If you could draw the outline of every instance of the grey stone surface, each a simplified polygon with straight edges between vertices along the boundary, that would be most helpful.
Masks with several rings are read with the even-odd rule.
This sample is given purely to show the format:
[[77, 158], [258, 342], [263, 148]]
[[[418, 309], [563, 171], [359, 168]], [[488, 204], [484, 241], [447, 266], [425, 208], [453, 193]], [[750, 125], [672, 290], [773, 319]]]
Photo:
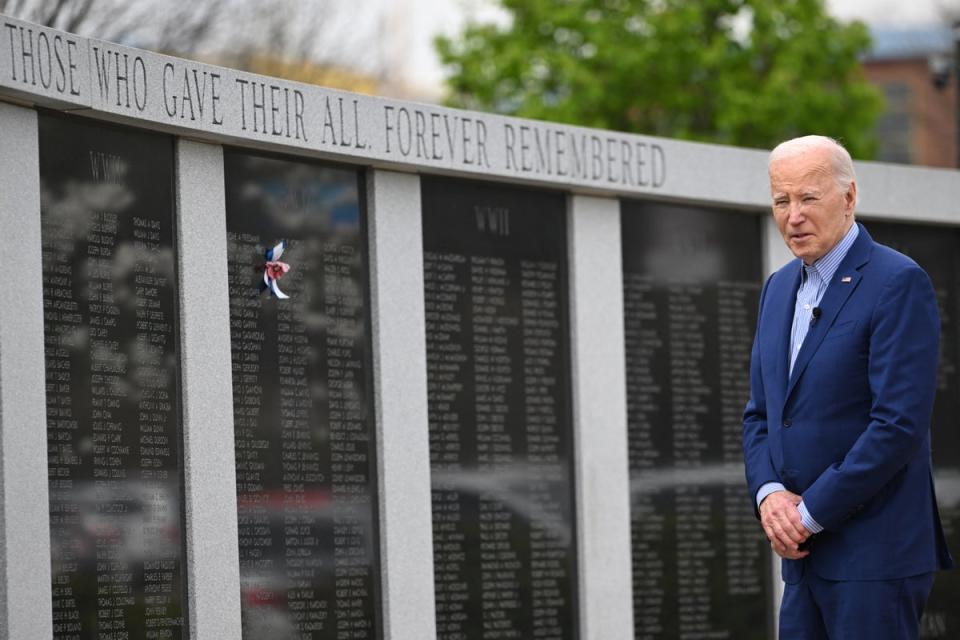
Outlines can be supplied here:
[[[57, 32], [5, 17], [0, 35], [0, 96], [57, 107], [67, 102], [90, 107], [89, 116], [133, 123], [214, 141], [283, 150], [387, 168], [475, 176], [562, 188], [581, 193], [646, 196], [765, 208], [769, 199], [764, 179], [767, 152], [548, 123], [354, 94], [217, 67], [75, 36], [73, 50], [85, 53], [85, 61], [75, 60], [76, 94], [60, 92], [48, 73], [46, 83], [23, 82], [25, 64], [19, 43], [20, 33], [45, 33], [46, 41], [54, 42]], [[960, 198], [960, 180], [956, 171], [858, 162], [864, 196], [861, 211], [866, 217], [960, 223], [960, 214], [954, 205]], [[60, 71], [55, 56], [51, 73]]]
[[795, 258], [785, 243], [781, 234], [771, 213], [767, 212], [764, 216], [762, 221], [763, 259], [764, 279]]
[[52, 637], [51, 567], [48, 502], [45, 388], [38, 133], [36, 112], [0, 103], [0, 263], [6, 267], [6, 291], [0, 307], [0, 640], [41, 640]]
[[427, 404], [426, 351], [420, 183], [418, 176], [370, 169], [367, 180], [375, 398], [377, 431], [382, 599], [385, 638], [392, 640], [423, 640], [436, 638], [434, 590], [429, 438]]
[[857, 217], [868, 223], [873, 218], [894, 221], [898, 220], [943, 223], [956, 225], [960, 224], [960, 171], [949, 169], [926, 168], [874, 162], [857, 162], [856, 166], [859, 201], [856, 212]]
[[631, 640], [633, 636], [628, 444], [626, 398], [626, 375], [619, 201], [583, 196], [572, 196], [569, 207], [569, 235], [573, 399], [575, 441], [577, 528], [578, 532], [580, 604], [582, 636], [585, 640]]
[[180, 139], [177, 144], [176, 161], [178, 223], [177, 228], [183, 414], [188, 605], [191, 637], [197, 640], [239, 640], [241, 636], [239, 559], [236, 497], [229, 297], [225, 211], [223, 156], [222, 147]]
[[89, 91], [88, 46], [86, 39], [72, 34], [13, 19], [0, 15], [0, 93], [29, 102], [37, 101], [54, 106], [69, 108], [89, 105], [90, 99]]

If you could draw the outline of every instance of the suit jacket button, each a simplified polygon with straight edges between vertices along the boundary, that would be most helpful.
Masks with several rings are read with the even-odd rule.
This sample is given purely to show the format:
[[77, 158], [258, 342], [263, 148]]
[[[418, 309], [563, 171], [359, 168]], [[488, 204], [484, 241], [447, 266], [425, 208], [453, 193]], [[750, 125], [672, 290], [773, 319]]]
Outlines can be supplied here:
[[793, 424], [792, 423], [791, 419], [787, 418], [785, 418], [782, 423], [783, 427], [789, 427]]

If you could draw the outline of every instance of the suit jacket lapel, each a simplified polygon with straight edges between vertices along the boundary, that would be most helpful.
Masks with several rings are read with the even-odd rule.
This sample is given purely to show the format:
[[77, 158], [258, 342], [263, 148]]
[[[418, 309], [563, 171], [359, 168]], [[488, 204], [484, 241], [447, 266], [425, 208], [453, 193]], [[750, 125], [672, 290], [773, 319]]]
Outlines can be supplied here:
[[[858, 237], [839, 266], [827, 288], [819, 305], [822, 312], [820, 318], [812, 323], [795, 362], [784, 399], [789, 398], [799, 378], [822, 342], [827, 332], [838, 316], [849, 297], [857, 287], [862, 277], [857, 270], [869, 261], [872, 251], [873, 241], [861, 224]], [[789, 351], [789, 332], [786, 338], [787, 347]], [[792, 302], [795, 304], [795, 294]]]
[[794, 270], [791, 285], [780, 290], [778, 298], [772, 301], [772, 308], [782, 310], [783, 316], [779, 321], [778, 332], [775, 336], [780, 351], [776, 360], [775, 379], [781, 390], [786, 388], [788, 382], [790, 342], [791, 331], [797, 293], [799, 288], [801, 277], [801, 265], [800, 260], [795, 260], [787, 267]]

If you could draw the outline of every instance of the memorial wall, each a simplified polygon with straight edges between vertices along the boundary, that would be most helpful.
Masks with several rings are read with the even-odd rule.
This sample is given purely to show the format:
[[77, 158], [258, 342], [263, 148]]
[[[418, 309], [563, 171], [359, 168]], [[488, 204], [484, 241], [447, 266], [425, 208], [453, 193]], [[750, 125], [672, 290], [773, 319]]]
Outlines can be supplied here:
[[[790, 258], [770, 220], [764, 152], [539, 122], [346, 93], [193, 62], [69, 34], [0, 16], [0, 260], [7, 268], [8, 291], [0, 316], [0, 640], [276, 639], [317, 640], [582, 640], [767, 638], [776, 620], [777, 569], [746, 496], [739, 437], [757, 300], [763, 277]], [[939, 294], [944, 331], [933, 441], [940, 509], [955, 553], [960, 551], [960, 442], [954, 434], [960, 399], [960, 181], [958, 173], [860, 163], [862, 210], [875, 237], [913, 256], [928, 270]], [[924, 620], [924, 638], [950, 638], [958, 632], [956, 576], [942, 574]]]
[[740, 212], [624, 200], [621, 207], [631, 505], [635, 639], [699, 638], [762, 639], [771, 635], [769, 608], [763, 597], [770, 591], [768, 545], [756, 519], [743, 486], [741, 415], [749, 393], [749, 362], [762, 277], [759, 216]]

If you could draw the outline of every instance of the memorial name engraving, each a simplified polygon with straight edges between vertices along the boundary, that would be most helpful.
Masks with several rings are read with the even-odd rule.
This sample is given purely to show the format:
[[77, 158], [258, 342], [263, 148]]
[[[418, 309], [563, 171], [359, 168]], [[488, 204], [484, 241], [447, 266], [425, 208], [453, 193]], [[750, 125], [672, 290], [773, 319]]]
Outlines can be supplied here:
[[168, 137], [41, 114], [39, 121], [48, 455], [54, 637], [60, 640], [186, 639], [180, 410], [177, 350], [173, 202], [173, 143]]
[[635, 135], [490, 115], [356, 95], [175, 58], [94, 39], [83, 38], [10, 18], [1, 18], [0, 23], [0, 89], [28, 99], [45, 98], [54, 105], [65, 102], [85, 105], [100, 113], [141, 120], [182, 131], [310, 149], [345, 157], [438, 167], [469, 173], [527, 178], [548, 183], [587, 185], [604, 190], [663, 191], [669, 177], [667, 141]]
[[[891, 223], [867, 222], [866, 227], [876, 241], [889, 246], [913, 258], [929, 275], [937, 295], [941, 325], [939, 373], [931, 430], [932, 453], [939, 510], [949, 546], [955, 555], [960, 547], [960, 437], [956, 426], [960, 417], [960, 301], [960, 234], [956, 230], [930, 226]], [[921, 638], [952, 638], [960, 634], [960, 613], [955, 605], [960, 599], [960, 578], [955, 571], [938, 572], [921, 624]]]
[[47, 31], [39, 30], [35, 32], [32, 28], [7, 22], [4, 25], [10, 45], [10, 67], [11, 79], [32, 86], [39, 86], [45, 89], [76, 96], [80, 95], [78, 76], [79, 43], [77, 39], [66, 34], [56, 33], [49, 35]]
[[768, 555], [763, 534], [751, 510], [744, 483], [741, 442], [741, 415], [749, 393], [749, 362], [762, 274], [760, 252], [760, 218], [732, 212], [627, 201], [622, 203], [622, 227], [630, 464], [635, 637], [639, 640], [703, 638], [741, 640], [768, 638]]
[[442, 640], [577, 639], [576, 557], [573, 513], [573, 452], [569, 368], [565, 216], [564, 195], [436, 178], [422, 179], [430, 442], [432, 485], [437, 634]]
[[[227, 229], [242, 615], [244, 637], [306, 640], [371, 640], [380, 638], [375, 463], [365, 227], [360, 198], [360, 177], [358, 171], [227, 150], [225, 154]], [[283, 242], [283, 253], [266, 260], [263, 254]], [[290, 268], [284, 275], [279, 261]]]

